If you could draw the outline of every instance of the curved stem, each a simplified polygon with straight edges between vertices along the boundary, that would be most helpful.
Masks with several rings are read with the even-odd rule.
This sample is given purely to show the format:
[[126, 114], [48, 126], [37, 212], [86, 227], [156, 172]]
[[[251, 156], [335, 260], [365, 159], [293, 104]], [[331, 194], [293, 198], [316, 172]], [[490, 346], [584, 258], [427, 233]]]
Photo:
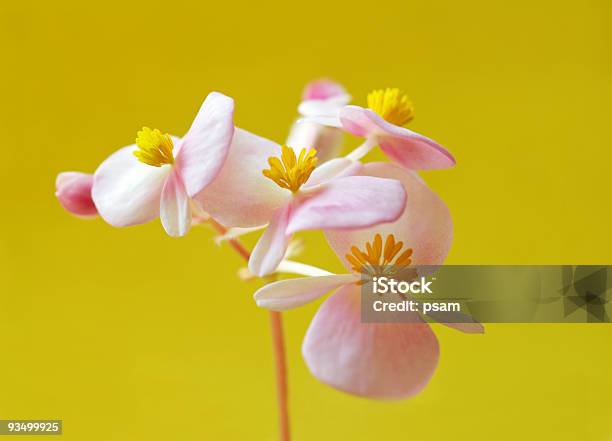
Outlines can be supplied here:
[[[230, 245], [241, 257], [248, 262], [250, 256], [250, 252], [238, 239], [234, 238], [230, 238], [226, 240]], [[228, 229], [224, 226], [213, 219], [211, 217], [208, 221], [219, 234], [224, 235], [227, 233]]]
[[378, 144], [376, 137], [371, 137], [366, 139], [364, 143], [357, 147], [345, 157], [355, 161], [360, 160], [364, 156], [373, 148]]
[[[286, 358], [283, 332], [282, 317], [281, 312], [270, 311], [270, 322], [276, 370], [277, 394], [279, 418], [279, 433], [280, 441], [290, 441], [290, 430], [288, 406], [288, 388]], [[237, 238], [230, 238], [227, 241], [236, 252], [248, 262], [250, 256], [250, 252]], [[229, 230], [224, 226], [211, 218], [208, 221], [216, 231], [223, 235]]]

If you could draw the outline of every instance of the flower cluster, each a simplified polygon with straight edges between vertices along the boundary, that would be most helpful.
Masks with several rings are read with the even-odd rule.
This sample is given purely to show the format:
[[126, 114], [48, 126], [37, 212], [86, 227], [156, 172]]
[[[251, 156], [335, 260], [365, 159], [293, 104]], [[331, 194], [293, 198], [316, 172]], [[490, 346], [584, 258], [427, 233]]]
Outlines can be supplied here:
[[[407, 95], [396, 89], [375, 90], [367, 98], [367, 108], [349, 104], [351, 98], [342, 86], [329, 80], [316, 80], [306, 87], [296, 121], [284, 146], [234, 126], [234, 100], [216, 91], [207, 96], [187, 133], [181, 138], [143, 126], [133, 144], [118, 150], [101, 163], [93, 175], [75, 172], [60, 173], [56, 182], [56, 195], [65, 210], [82, 217], [99, 216], [112, 226], [121, 227], [145, 223], [159, 217], [166, 232], [172, 236], [184, 236], [193, 224], [213, 222], [231, 235], [258, 230], [264, 230], [250, 255], [247, 272], [260, 278], [274, 273], [290, 273], [306, 276], [271, 282], [254, 294], [257, 305], [277, 312], [298, 307], [336, 290], [320, 307], [307, 331], [302, 352], [310, 371], [322, 382], [355, 395], [383, 399], [404, 398], [418, 393], [428, 382], [438, 363], [439, 344], [429, 325], [418, 318], [415, 323], [360, 323], [360, 274], [365, 266], [394, 264], [402, 266], [442, 264], [451, 246], [452, 220], [445, 204], [417, 174], [418, 170], [448, 168], [456, 163], [452, 155], [436, 142], [404, 127], [414, 118], [414, 109]], [[347, 270], [347, 274], [336, 274], [288, 259], [292, 235], [304, 230], [321, 230]], [[364, 143], [345, 156], [338, 156], [345, 132], [364, 138]], [[362, 163], [362, 158], [377, 145], [392, 162]], [[463, 325], [456, 327], [469, 332], [480, 332], [481, 328]]]

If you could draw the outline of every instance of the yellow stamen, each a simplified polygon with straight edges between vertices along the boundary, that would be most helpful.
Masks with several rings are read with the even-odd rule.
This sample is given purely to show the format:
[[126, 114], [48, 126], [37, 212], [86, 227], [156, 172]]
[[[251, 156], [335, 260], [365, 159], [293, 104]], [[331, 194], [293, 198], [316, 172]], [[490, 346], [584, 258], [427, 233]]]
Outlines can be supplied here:
[[395, 125], [404, 126], [414, 118], [414, 107], [407, 94], [396, 88], [386, 88], [372, 91], [367, 97], [368, 107], [387, 121]]
[[165, 164], [174, 164], [174, 158], [172, 153], [173, 147], [173, 143], [170, 135], [161, 133], [158, 129], [153, 130], [148, 127], [143, 127], [137, 134], [136, 143], [139, 149], [133, 152], [134, 156], [140, 161], [151, 166], [160, 167]]
[[374, 275], [378, 269], [373, 267], [378, 267], [392, 265], [395, 267], [404, 267], [410, 265], [413, 250], [408, 248], [400, 255], [396, 258], [403, 246], [403, 241], [396, 242], [394, 235], [388, 235], [383, 246], [382, 238], [380, 234], [376, 234], [372, 242], [366, 242], [365, 246], [366, 252], [361, 251], [357, 246], [351, 246], [351, 254], [348, 254], [344, 257], [351, 263], [353, 271], [360, 273], [366, 272]]
[[281, 159], [274, 157], [267, 158], [271, 169], [263, 169], [263, 175], [272, 180], [281, 187], [296, 193], [300, 188], [308, 179], [315, 168], [317, 163], [316, 150], [312, 149], [308, 150], [303, 147], [297, 159], [293, 149], [287, 146], [282, 146]]

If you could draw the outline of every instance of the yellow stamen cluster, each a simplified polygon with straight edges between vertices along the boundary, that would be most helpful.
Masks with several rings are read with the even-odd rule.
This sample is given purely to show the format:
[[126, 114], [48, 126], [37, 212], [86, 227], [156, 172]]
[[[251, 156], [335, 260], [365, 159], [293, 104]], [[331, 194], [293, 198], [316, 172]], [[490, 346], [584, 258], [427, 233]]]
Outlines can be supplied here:
[[153, 130], [148, 127], [143, 127], [137, 134], [136, 143], [140, 150], [133, 151], [134, 156], [140, 161], [151, 166], [160, 167], [165, 164], [174, 164], [174, 158], [172, 153], [173, 147], [173, 143], [170, 135], [161, 133], [157, 128]]
[[316, 149], [302, 149], [298, 157], [296, 157], [294, 150], [287, 146], [282, 146], [281, 158], [273, 157], [268, 158], [270, 169], [263, 170], [263, 175], [272, 180], [281, 187], [296, 193], [300, 188], [308, 179], [315, 168], [317, 163]]
[[393, 234], [387, 235], [383, 249], [383, 242], [380, 234], [376, 234], [373, 241], [365, 243], [365, 253], [355, 246], [351, 246], [351, 254], [346, 254], [346, 259], [351, 263], [353, 271], [360, 273], [366, 272], [372, 274], [376, 273], [377, 267], [382, 267], [388, 265], [392, 265], [395, 267], [404, 267], [410, 265], [413, 251], [411, 248], [407, 248], [398, 256], [403, 247], [403, 241], [396, 242], [395, 238]]
[[414, 117], [414, 107], [407, 94], [396, 88], [387, 88], [372, 91], [367, 97], [368, 107], [387, 121], [395, 125], [403, 126], [410, 122]]

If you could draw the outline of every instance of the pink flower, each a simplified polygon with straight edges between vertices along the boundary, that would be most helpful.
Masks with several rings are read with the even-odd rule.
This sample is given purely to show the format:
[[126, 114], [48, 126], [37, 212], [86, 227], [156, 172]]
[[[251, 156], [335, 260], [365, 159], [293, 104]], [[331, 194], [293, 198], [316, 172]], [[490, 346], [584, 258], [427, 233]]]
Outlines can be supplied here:
[[56, 196], [64, 209], [75, 216], [87, 218], [96, 217], [98, 212], [92, 198], [91, 193], [93, 182], [93, 175], [79, 172], [61, 172], [56, 179]]
[[351, 105], [345, 107], [339, 111], [325, 107], [315, 107], [308, 115], [307, 120], [334, 127], [342, 127], [348, 132], [357, 136], [366, 138], [365, 143], [353, 151], [349, 156], [352, 160], [357, 160], [363, 157], [373, 148], [378, 145], [388, 157], [406, 168], [414, 170], [437, 169], [452, 167], [455, 163], [454, 157], [443, 147], [434, 141], [404, 127], [414, 118], [414, 111], [413, 106], [407, 95], [398, 89], [387, 88], [371, 92], [368, 96], [368, 108]]
[[[300, 306], [319, 298], [331, 290], [338, 290], [321, 304], [307, 332], [301, 351], [312, 374], [326, 384], [351, 394], [378, 399], [400, 399], [415, 395], [427, 385], [437, 366], [439, 350], [437, 339], [429, 326], [416, 313], [412, 323], [362, 323], [360, 304], [360, 274], [363, 262], [371, 260], [385, 265], [406, 266], [411, 265], [437, 265], [443, 262], [450, 248], [452, 237], [452, 221], [446, 205], [414, 172], [409, 172], [391, 164], [371, 163], [363, 166], [362, 174], [374, 177], [400, 180], [407, 194], [407, 204], [402, 216], [394, 222], [360, 230], [326, 231], [329, 243], [350, 273], [338, 275], [316, 269], [302, 272], [314, 277], [283, 280], [266, 285], [254, 294], [258, 306], [273, 310], [284, 310]], [[449, 324], [466, 332], [481, 332], [482, 328], [477, 324]]]
[[320, 79], [308, 83], [304, 91], [298, 110], [302, 117], [293, 124], [286, 144], [298, 149], [305, 148], [316, 148], [319, 161], [324, 162], [338, 156], [343, 142], [344, 135], [341, 129], [309, 120], [310, 115], [332, 114], [336, 119], [340, 110], [350, 101], [350, 97], [346, 92], [343, 86], [331, 80], [325, 79]]
[[221, 169], [228, 153], [234, 132], [233, 116], [234, 104], [233, 99], [213, 91], [204, 101], [190, 129], [182, 139], [145, 127], [139, 132], [136, 144], [122, 148], [105, 160], [95, 172], [92, 192], [93, 198], [101, 216], [111, 225], [121, 227], [145, 223], [157, 217], [161, 218], [162, 225], [170, 236], [184, 236], [189, 229], [192, 219], [192, 199], [212, 182]]
[[405, 192], [399, 181], [367, 176], [350, 176], [359, 164], [344, 158], [333, 159], [316, 168], [316, 151], [303, 149], [296, 153], [293, 149], [256, 136], [237, 128], [234, 141], [226, 162], [217, 179], [197, 197], [202, 209], [225, 226], [247, 228], [269, 224], [251, 254], [248, 270], [259, 277], [273, 272], [281, 261], [293, 233], [304, 230], [362, 228], [397, 219], [403, 211], [405, 204]]

